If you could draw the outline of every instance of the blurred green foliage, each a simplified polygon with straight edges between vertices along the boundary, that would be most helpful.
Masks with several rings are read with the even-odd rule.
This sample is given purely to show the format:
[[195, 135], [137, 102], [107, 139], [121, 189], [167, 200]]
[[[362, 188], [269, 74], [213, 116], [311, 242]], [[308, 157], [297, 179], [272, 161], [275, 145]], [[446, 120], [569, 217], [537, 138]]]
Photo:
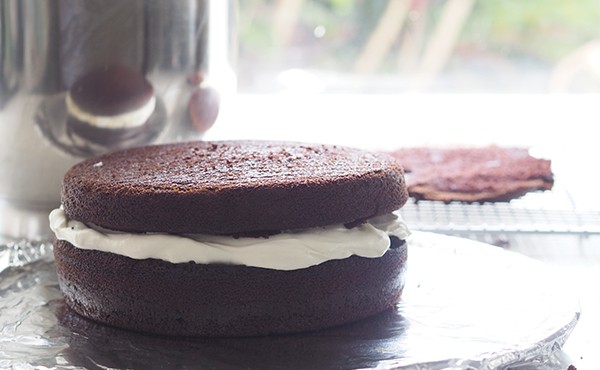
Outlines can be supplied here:
[[[490, 91], [515, 89], [521, 83], [535, 83], [537, 90], [546, 89], [556, 64], [589, 41], [600, 40], [600, 0], [476, 0], [455, 44], [449, 57], [444, 60], [444, 72], [450, 86], [468, 85]], [[299, 68], [332, 72], [336, 74], [352, 73], [354, 66], [391, 0], [238, 0], [239, 62], [241, 82], [255, 83], [256, 75], [265, 75], [285, 69]], [[403, 22], [403, 28], [394, 38], [384, 59], [378, 62], [376, 74], [402, 79], [400, 86], [407, 80], [419, 65], [421, 57], [450, 0], [408, 0], [411, 5], [410, 11], [398, 22]], [[282, 9], [296, 9], [293, 1], [301, 1], [300, 11], [290, 16], [288, 37], [282, 37], [277, 29], [283, 27], [275, 19]], [[525, 76], [530, 76], [529, 82], [523, 82]]]
[[501, 53], [509, 52], [532, 56], [551, 63], [555, 62], [566, 55], [585, 42], [600, 38], [600, 0], [578, 0], [572, 1], [554, 0], [483, 0], [477, 2], [463, 32], [461, 42], [474, 43], [478, 45], [484, 45], [489, 50], [496, 50]]
[[[596, 38], [600, 38], [600, 0], [481, 0], [476, 2], [472, 13], [464, 27], [458, 47], [463, 44], [499, 54], [512, 53], [527, 55], [550, 62], [554, 62], [583, 43]], [[305, 36], [296, 37], [292, 42], [292, 46], [303, 42], [326, 43], [330, 53], [347, 58], [351, 58], [356, 55], [377, 23], [387, 4], [387, 0], [304, 0], [299, 18], [298, 33]], [[274, 46], [274, 36], [271, 22], [276, 0], [240, 0], [238, 3], [240, 14], [239, 34], [241, 46], [270, 55], [284, 51], [270, 49]], [[441, 8], [447, 0], [413, 0], [428, 2], [428, 27], [435, 23], [435, 19]], [[323, 26], [327, 31], [326, 38], [322, 40], [310, 39], [309, 34], [315, 26]], [[309, 50], [311, 45], [305, 45]]]

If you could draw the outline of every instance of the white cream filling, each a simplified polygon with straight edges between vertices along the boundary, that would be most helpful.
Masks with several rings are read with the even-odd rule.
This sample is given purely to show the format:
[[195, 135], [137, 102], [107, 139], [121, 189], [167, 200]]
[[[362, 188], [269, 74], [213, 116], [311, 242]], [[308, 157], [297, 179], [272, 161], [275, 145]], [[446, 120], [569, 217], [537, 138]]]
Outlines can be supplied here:
[[407, 225], [395, 213], [371, 219], [365, 224], [349, 229], [342, 225], [335, 225], [298, 231], [291, 231], [263, 238], [221, 236], [202, 234], [178, 235], [155, 233], [134, 234], [88, 227], [82, 222], [67, 219], [63, 208], [52, 210], [50, 217], [50, 226], [58, 239], [67, 241], [78, 248], [109, 252], [137, 259], [155, 258], [174, 263], [194, 262], [200, 264], [221, 263], [242, 265], [281, 270], [293, 270], [309, 267], [331, 260], [348, 258], [353, 255], [369, 258], [381, 257], [390, 246], [389, 236], [392, 235], [404, 240], [410, 235]]
[[87, 112], [80, 108], [73, 100], [70, 93], [67, 93], [66, 100], [67, 112], [77, 119], [96, 127], [110, 129], [121, 129], [137, 127], [143, 125], [153, 113], [156, 105], [156, 99], [153, 95], [151, 98], [145, 105], [138, 109], [133, 111], [111, 116], [94, 115]]

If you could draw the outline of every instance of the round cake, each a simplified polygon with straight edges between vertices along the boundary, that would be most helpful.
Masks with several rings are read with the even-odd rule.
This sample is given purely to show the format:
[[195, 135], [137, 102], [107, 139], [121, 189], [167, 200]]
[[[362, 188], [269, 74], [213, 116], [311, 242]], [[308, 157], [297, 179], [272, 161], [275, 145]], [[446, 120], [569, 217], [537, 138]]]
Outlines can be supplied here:
[[74, 82], [66, 96], [66, 105], [69, 118], [68, 122], [70, 130], [81, 137], [94, 143], [110, 146], [110, 144], [128, 140], [145, 131], [146, 124], [156, 107], [156, 100], [153, 87], [147, 79], [139, 72], [129, 67], [121, 65], [104, 65], [85, 73]]
[[408, 196], [401, 166], [390, 156], [346, 147], [286, 142], [224, 141], [179, 143], [128, 149], [88, 159], [72, 167], [64, 176], [61, 207], [50, 214], [50, 224], [56, 235], [54, 248], [59, 284], [67, 305], [82, 316], [113, 326], [155, 334], [187, 336], [251, 336], [314, 330], [356, 321], [394, 307], [401, 295], [406, 261], [408, 228], [393, 212], [404, 205]]
[[550, 160], [530, 156], [528, 148], [491, 146], [480, 147], [410, 147], [398, 149], [388, 153], [400, 162], [407, 174], [406, 178], [409, 194], [416, 200], [431, 200], [449, 203], [455, 201], [467, 203], [507, 202], [533, 191], [543, 191], [552, 189], [554, 181]]

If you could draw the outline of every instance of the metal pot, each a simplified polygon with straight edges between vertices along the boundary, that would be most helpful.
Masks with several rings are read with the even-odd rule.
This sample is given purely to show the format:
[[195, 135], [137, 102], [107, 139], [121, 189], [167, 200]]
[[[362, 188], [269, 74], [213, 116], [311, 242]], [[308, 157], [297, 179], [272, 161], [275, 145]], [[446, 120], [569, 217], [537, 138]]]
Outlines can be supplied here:
[[[210, 85], [218, 91], [234, 89], [235, 81], [230, 65], [231, 51], [234, 36], [231, 27], [230, 2], [218, 0], [0, 0], [0, 139], [4, 142], [0, 147], [0, 237], [5, 240], [25, 238], [37, 240], [48, 238], [47, 213], [60, 204], [60, 187], [64, 173], [70, 166], [86, 157], [117, 149], [148, 144], [198, 139], [209, 125], [194, 125], [189, 112], [203, 110], [192, 97], [198, 90]], [[76, 130], [72, 122], [81, 120], [67, 103], [74, 87], [87, 75], [98, 70], [111, 71], [115, 69], [135, 74], [138, 80], [143, 79], [152, 88], [153, 106], [146, 106], [148, 115], [136, 129], [94, 126], [96, 121], [85, 122], [92, 130]], [[218, 99], [204, 99], [218, 105]], [[116, 85], [124, 85], [122, 78]], [[206, 109], [219, 109], [213, 106]]]

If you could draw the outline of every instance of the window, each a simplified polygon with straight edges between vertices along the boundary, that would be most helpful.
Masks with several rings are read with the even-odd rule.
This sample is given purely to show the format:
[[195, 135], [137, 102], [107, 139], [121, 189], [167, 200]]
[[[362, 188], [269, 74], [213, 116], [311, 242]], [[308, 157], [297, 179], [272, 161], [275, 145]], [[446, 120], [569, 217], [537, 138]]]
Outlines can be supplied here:
[[238, 1], [237, 29], [239, 42], [237, 62], [238, 91], [256, 93], [289, 90], [317, 92], [398, 93], [409, 92], [456, 93], [543, 93], [558, 92], [581, 93], [600, 92], [600, 3], [596, 0], [564, 1], [560, 0], [251, 0]]

